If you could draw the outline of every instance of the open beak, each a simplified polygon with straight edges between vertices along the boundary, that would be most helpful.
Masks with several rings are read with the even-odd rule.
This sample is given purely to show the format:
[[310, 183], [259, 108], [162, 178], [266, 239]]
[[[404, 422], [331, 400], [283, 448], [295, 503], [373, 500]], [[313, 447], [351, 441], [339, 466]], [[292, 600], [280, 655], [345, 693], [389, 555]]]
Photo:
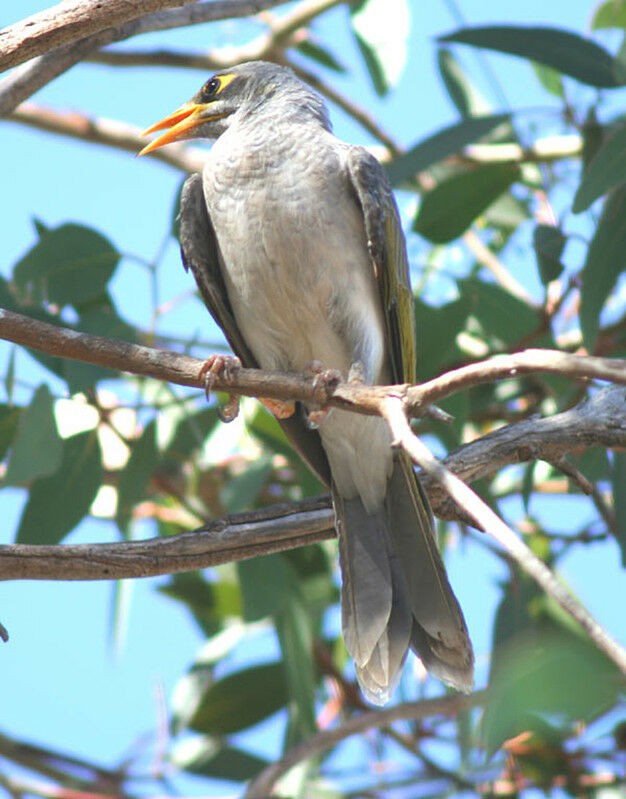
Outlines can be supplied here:
[[140, 156], [149, 153], [165, 145], [176, 141], [189, 131], [204, 122], [222, 117], [216, 114], [212, 117], [201, 114], [208, 108], [206, 104], [190, 103], [185, 104], [165, 118], [146, 129], [141, 135], [145, 136], [157, 131], [168, 129], [163, 134], [152, 141], [137, 154]]

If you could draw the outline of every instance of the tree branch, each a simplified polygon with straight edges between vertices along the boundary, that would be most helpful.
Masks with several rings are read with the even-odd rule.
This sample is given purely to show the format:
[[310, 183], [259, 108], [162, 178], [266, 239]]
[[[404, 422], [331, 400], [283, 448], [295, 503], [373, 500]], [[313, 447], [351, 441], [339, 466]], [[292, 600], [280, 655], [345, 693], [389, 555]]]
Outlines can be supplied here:
[[375, 728], [379, 728], [401, 720], [418, 720], [440, 715], [452, 716], [482, 704], [486, 698], [486, 691], [479, 691], [469, 695], [457, 694], [400, 704], [383, 710], [371, 711], [354, 716], [340, 726], [332, 729], [322, 731], [289, 750], [281, 759], [268, 767], [250, 783], [245, 794], [245, 799], [268, 799], [277, 781], [292, 768], [300, 762], [322, 754], [350, 736]]
[[[135, 3], [123, 2], [127, 21], [117, 27], [106, 27], [81, 39], [76, 28], [71, 32], [66, 28], [66, 44], [47, 52], [47, 46], [39, 39], [30, 42], [28, 50], [30, 54], [24, 58], [16, 43], [20, 40], [19, 34], [15, 37], [15, 25], [0, 31], [1, 36], [9, 37], [10, 45], [4, 58], [0, 57], [0, 69], [12, 65], [22, 65], [0, 81], [0, 117], [6, 116], [18, 105], [59, 75], [66, 71], [93, 51], [111, 43], [129, 38], [134, 35], [230, 18], [246, 16], [283, 3], [288, 0], [212, 0], [204, 3], [197, 2], [184, 7], [161, 11], [134, 18]], [[93, 0], [74, 4], [92, 7], [99, 4]], [[114, 3], [99, 3], [105, 10]], [[38, 55], [30, 63], [22, 64], [34, 55]], [[168, 0], [164, 0], [160, 5], [173, 4]], [[45, 24], [40, 32], [45, 41], [44, 30]]]
[[616, 642], [609, 635], [580, 602], [559, 582], [554, 574], [532, 551], [491, 509], [484, 501], [432, 454], [412, 432], [401, 398], [390, 396], [383, 400], [382, 414], [389, 424], [396, 446], [401, 446], [420, 467], [437, 480], [458, 505], [473, 519], [474, 523], [495, 539], [519, 565], [523, 570], [533, 578], [542, 590], [556, 600], [566, 613], [579, 623], [600, 650], [604, 652], [626, 676], [626, 651]]

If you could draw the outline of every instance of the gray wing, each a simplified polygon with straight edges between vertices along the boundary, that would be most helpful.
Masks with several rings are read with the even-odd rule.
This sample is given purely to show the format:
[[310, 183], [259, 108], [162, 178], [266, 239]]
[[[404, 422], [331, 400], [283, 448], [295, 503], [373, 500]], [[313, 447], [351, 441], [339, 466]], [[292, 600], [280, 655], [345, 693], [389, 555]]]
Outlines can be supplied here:
[[[221, 269], [217, 242], [213, 226], [205, 203], [201, 174], [194, 174], [187, 178], [182, 188], [180, 211], [180, 240], [182, 260], [186, 270], [191, 270], [203, 300], [209, 311], [222, 330], [233, 351], [246, 368], [258, 368], [257, 364], [236, 322], [228, 296]], [[330, 484], [330, 471], [318, 432], [308, 429], [299, 408], [290, 418], [278, 421], [284, 432], [311, 470], [326, 484]]]
[[416, 379], [415, 333], [412, 296], [405, 240], [392, 190], [383, 167], [371, 154], [361, 147], [351, 145], [347, 150], [347, 167], [348, 177], [362, 211], [368, 247], [378, 285], [386, 323], [386, 337], [394, 381], [414, 383]]

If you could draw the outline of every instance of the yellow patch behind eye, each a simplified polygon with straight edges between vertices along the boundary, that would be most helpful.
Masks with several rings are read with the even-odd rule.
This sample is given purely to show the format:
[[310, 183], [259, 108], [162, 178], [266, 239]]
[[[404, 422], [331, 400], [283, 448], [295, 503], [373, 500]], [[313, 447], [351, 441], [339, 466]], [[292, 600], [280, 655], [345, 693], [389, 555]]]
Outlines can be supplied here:
[[232, 74], [228, 74], [216, 76], [220, 83], [219, 87], [216, 93], [218, 96], [238, 75], [230, 73]]

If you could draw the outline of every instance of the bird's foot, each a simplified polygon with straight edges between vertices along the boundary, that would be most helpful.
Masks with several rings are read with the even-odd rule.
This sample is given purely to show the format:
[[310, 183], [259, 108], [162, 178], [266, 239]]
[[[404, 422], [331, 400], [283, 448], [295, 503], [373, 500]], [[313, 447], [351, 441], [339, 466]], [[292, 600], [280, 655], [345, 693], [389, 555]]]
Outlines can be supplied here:
[[[238, 357], [215, 354], [207, 359], [203, 364], [200, 371], [200, 380], [204, 381], [205, 389], [205, 393], [208, 400], [213, 389], [216, 378], [220, 377], [228, 380], [229, 379], [235, 377], [239, 369], [241, 369], [241, 363]], [[229, 391], [227, 403], [222, 407], [218, 407], [218, 413], [221, 420], [227, 423], [233, 421], [237, 416], [239, 412], [239, 396]]]
[[304, 372], [305, 376], [313, 378], [313, 383], [314, 395], [320, 399], [320, 405], [309, 406], [307, 409], [306, 421], [310, 429], [318, 429], [320, 425], [326, 418], [332, 409], [320, 406], [326, 402], [329, 394], [343, 378], [341, 372], [336, 369], [326, 369], [321, 362], [315, 360], [306, 365]]
[[348, 374], [348, 382], [352, 384], [359, 385], [363, 385], [366, 383], [365, 374], [365, 369], [363, 363], [360, 361], [355, 361], [350, 367]]
[[278, 420], [286, 419], [292, 416], [295, 411], [295, 402], [291, 401], [284, 401], [268, 398], [259, 398], [259, 400], [269, 412], [273, 414]]

